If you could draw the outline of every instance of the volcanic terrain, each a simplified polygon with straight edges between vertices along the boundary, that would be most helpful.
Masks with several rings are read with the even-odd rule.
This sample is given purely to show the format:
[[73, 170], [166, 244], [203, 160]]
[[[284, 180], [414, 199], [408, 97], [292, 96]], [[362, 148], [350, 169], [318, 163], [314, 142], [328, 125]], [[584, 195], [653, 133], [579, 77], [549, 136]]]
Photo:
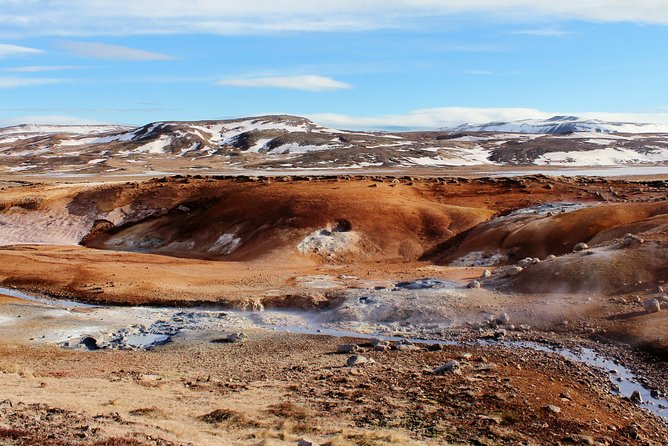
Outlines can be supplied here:
[[5, 401], [0, 403], [0, 441], [4, 444], [166, 445], [173, 444], [299, 444], [345, 445], [426, 444], [663, 444], [667, 434], [666, 363], [668, 350], [665, 282], [668, 277], [666, 180], [531, 175], [520, 177], [449, 177], [432, 175], [349, 175], [218, 176], [180, 175], [132, 181], [36, 183], [6, 179], [0, 192], [0, 386]]

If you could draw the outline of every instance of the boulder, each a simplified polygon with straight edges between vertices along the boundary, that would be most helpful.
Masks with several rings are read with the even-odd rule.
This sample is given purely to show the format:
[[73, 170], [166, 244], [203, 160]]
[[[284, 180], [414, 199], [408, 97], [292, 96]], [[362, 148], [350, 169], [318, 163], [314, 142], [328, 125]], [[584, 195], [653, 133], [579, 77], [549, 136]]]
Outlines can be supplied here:
[[628, 233], [627, 232], [622, 239], [622, 245], [625, 247], [630, 248], [640, 246], [644, 244], [644, 240], [640, 237], [633, 234]]
[[540, 259], [536, 258], [527, 257], [527, 258], [521, 260], [516, 264], [519, 266], [523, 268], [527, 268], [528, 267], [536, 264], [540, 262]]
[[240, 342], [244, 342], [248, 337], [245, 333], [238, 332], [240, 333], [233, 333], [229, 334], [224, 338], [225, 342], [232, 343]]
[[346, 362], [347, 367], [352, 367], [363, 366], [369, 364], [371, 364], [375, 362], [374, 360], [361, 355], [352, 355], [354, 356], [350, 356]]
[[437, 374], [454, 373], [458, 372], [460, 368], [460, 363], [456, 360], [450, 360], [444, 364], [433, 369], [433, 373]]
[[337, 353], [340, 354], [348, 354], [357, 352], [359, 350], [359, 346], [355, 344], [342, 344], [337, 346]]
[[647, 313], [655, 313], [660, 311], [661, 307], [659, 301], [656, 299], [650, 299], [645, 301], [644, 301], [642, 305]]
[[499, 325], [505, 325], [509, 323], [510, 322], [510, 318], [508, 314], [504, 312], [496, 317], [495, 322]]
[[573, 247], [573, 252], [580, 252], [589, 249], [589, 247], [586, 243], [582, 242], [580, 242]]
[[481, 288], [481, 283], [475, 279], [467, 284], [467, 288], [472, 289], [476, 289]]

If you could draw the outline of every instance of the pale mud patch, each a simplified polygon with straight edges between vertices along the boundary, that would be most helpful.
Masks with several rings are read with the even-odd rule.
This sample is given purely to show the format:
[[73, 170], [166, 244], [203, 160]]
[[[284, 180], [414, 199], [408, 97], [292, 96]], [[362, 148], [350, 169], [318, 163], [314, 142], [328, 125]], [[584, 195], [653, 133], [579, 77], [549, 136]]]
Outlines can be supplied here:
[[305, 255], [312, 254], [327, 258], [335, 257], [355, 250], [360, 240], [360, 234], [351, 230], [351, 226], [349, 222], [345, 221], [341, 221], [326, 227], [318, 229], [305, 237], [297, 246], [298, 251]]
[[490, 253], [479, 251], [471, 252], [450, 262], [449, 266], [458, 267], [489, 267], [498, 266], [507, 262], [508, 260], [508, 256], [501, 253]]
[[242, 241], [240, 237], [238, 237], [234, 234], [230, 233], [223, 233], [218, 237], [214, 243], [207, 251], [217, 253], [223, 255], [228, 255], [234, 252], [240, 245]]

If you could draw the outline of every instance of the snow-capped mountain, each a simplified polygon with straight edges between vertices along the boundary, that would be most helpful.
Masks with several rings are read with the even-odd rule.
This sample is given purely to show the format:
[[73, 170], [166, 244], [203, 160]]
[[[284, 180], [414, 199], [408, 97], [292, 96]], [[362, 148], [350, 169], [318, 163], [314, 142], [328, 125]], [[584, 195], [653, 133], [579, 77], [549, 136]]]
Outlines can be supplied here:
[[555, 116], [549, 119], [541, 120], [532, 119], [507, 122], [492, 122], [484, 124], [467, 124], [444, 130], [460, 132], [498, 132], [560, 135], [581, 132], [610, 133], [630, 133], [634, 134], [647, 133], [668, 133], [668, 125], [641, 123], [619, 122], [610, 122], [592, 119], [584, 119], [574, 116]]
[[360, 169], [393, 168], [427, 169], [484, 165], [606, 166], [668, 164], [668, 134], [650, 133], [645, 124], [606, 123], [569, 117], [557, 117], [544, 121], [520, 121], [513, 123], [496, 123], [483, 126], [461, 126], [453, 131], [407, 132], [400, 133], [343, 131], [328, 128], [301, 117], [280, 115], [228, 120], [187, 122], [157, 122], [138, 127], [25, 125], [0, 129], [0, 174], [17, 175], [151, 175], [156, 172], [185, 173], [225, 172], [231, 169]]

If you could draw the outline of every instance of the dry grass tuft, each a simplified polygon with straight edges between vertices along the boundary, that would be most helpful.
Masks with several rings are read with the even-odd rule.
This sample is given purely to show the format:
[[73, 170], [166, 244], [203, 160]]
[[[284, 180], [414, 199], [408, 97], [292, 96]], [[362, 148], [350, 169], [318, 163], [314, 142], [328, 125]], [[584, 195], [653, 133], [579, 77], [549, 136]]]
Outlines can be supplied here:
[[258, 425], [257, 421], [249, 419], [247, 416], [239, 412], [234, 411], [230, 409], [216, 409], [216, 410], [198, 417], [199, 420], [209, 424], [229, 423], [241, 427], [257, 427]]
[[299, 421], [303, 421], [313, 416], [313, 412], [311, 409], [288, 402], [282, 402], [284, 403], [275, 404], [268, 407], [268, 412], [273, 415], [282, 418]]

